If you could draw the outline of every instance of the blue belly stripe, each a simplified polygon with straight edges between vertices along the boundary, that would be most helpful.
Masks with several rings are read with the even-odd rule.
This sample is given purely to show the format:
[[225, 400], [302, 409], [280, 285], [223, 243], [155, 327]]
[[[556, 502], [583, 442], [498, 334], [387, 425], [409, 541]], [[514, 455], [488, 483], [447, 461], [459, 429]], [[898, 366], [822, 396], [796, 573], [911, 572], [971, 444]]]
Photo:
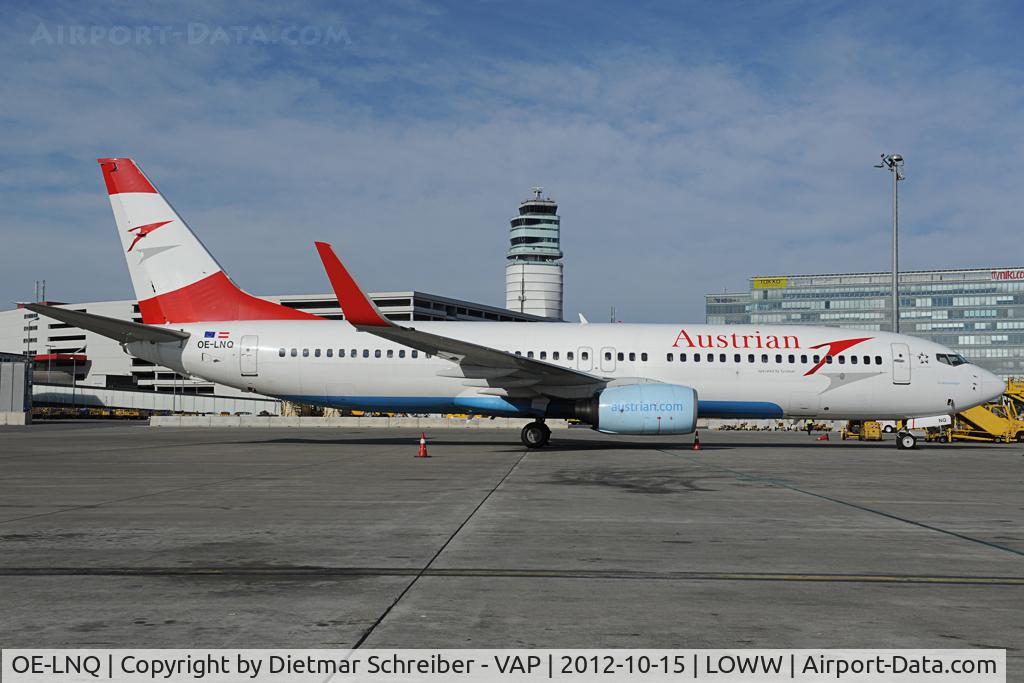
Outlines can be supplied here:
[[294, 402], [375, 412], [446, 413], [475, 413], [505, 416], [541, 416], [542, 412], [532, 408], [530, 401], [510, 400], [499, 397], [444, 397], [324, 396], [284, 395], [279, 397]]
[[698, 398], [698, 416], [708, 418], [780, 418], [784, 416], [784, 411], [780, 405], [770, 402], [742, 401], [706, 401]]

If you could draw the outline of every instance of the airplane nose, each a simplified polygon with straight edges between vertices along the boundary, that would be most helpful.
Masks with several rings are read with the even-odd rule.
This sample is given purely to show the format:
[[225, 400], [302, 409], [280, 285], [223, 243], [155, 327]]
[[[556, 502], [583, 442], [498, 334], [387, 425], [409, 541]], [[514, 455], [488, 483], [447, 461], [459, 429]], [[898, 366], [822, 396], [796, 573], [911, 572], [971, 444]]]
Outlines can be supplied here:
[[992, 401], [998, 398], [1005, 392], [1006, 384], [1002, 379], [990, 372], [982, 370], [981, 375], [980, 389], [983, 397], [988, 401]]

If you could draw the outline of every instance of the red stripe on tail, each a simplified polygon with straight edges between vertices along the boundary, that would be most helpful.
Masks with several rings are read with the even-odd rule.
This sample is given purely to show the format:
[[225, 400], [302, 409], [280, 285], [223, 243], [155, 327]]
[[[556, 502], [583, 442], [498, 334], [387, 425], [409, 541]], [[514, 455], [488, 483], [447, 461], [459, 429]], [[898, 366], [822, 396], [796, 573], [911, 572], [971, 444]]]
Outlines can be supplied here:
[[251, 295], [237, 288], [223, 272], [218, 272], [199, 281], [168, 293], [139, 301], [139, 308], [144, 324], [188, 323], [212, 321], [256, 320], [321, 319], [318, 316], [274, 303]]
[[123, 158], [102, 158], [97, 160], [101, 167], [108, 194], [113, 195], [123, 193], [158, 193], [155, 188], [131, 159]]

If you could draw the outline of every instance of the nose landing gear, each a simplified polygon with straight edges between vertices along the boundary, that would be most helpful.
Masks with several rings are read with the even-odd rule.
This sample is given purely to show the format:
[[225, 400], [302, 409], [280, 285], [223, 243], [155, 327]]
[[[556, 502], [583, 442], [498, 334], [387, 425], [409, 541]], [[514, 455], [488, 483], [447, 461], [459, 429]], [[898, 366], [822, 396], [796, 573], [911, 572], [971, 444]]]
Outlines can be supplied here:
[[532, 449], [541, 448], [547, 445], [551, 435], [551, 431], [543, 421], [534, 421], [524, 426], [521, 432], [521, 440], [526, 447]]

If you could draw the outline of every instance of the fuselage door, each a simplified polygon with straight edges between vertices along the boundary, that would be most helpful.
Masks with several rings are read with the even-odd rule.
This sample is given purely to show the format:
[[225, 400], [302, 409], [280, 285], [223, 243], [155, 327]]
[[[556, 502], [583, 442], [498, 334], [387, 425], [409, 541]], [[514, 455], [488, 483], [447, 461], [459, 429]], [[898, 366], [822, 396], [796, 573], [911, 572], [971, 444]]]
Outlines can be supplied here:
[[258, 336], [254, 335], [245, 335], [241, 337], [240, 348], [240, 370], [242, 376], [258, 376]]
[[911, 384], [911, 376], [910, 353], [908, 344], [904, 343], [891, 343], [892, 357], [892, 379], [894, 384]]
[[616, 367], [616, 352], [614, 348], [610, 347], [602, 347], [600, 354], [600, 368], [602, 372], [613, 372]]
[[577, 351], [577, 368], [581, 371], [587, 372], [593, 369], [593, 352], [591, 347], [579, 347]]

